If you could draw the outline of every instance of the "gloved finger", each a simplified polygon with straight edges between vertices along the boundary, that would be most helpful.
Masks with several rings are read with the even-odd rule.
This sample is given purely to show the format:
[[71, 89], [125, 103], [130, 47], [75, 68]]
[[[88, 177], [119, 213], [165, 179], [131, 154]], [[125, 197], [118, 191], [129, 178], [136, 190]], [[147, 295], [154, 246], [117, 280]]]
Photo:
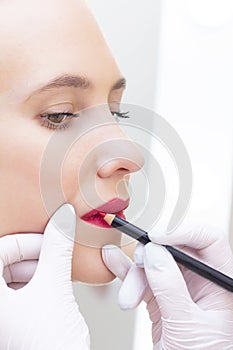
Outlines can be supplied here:
[[16, 290], [24, 287], [27, 283], [21, 282], [13, 282], [8, 284], [8, 288], [10, 288]]
[[148, 234], [152, 242], [161, 244], [172, 245], [185, 245], [195, 249], [201, 251], [202, 257], [207, 260], [215, 260], [216, 256], [218, 257], [218, 265], [224, 265], [226, 261], [226, 256], [232, 256], [229, 242], [226, 233], [222, 230], [218, 228], [209, 226], [199, 225], [189, 226], [191, 225], [183, 225], [171, 233], [167, 234], [164, 232], [156, 232], [156, 230], [151, 230]]
[[43, 235], [34, 233], [32, 234], [23, 233], [21, 234], [14, 234], [8, 235], [1, 237], [0, 244], [0, 259], [3, 263], [3, 267], [9, 265], [19, 262], [23, 260], [31, 260], [38, 259], [39, 257], [42, 241]]
[[172, 319], [179, 319], [183, 320], [189, 316], [191, 310], [193, 311], [197, 306], [192, 300], [183, 277], [180, 270], [172, 256], [165, 248], [153, 243], [148, 243], [145, 247], [144, 267], [148, 282], [159, 306], [162, 317]]
[[165, 231], [159, 231], [159, 232], [153, 229], [147, 233], [152, 242], [161, 244], [176, 245], [180, 245], [184, 244], [196, 249], [203, 249], [208, 247], [219, 239], [224, 236], [224, 232], [219, 229], [209, 227], [201, 225], [193, 225], [195, 226], [187, 225], [182, 225], [177, 229], [170, 233], [166, 233]]
[[149, 313], [150, 320], [152, 321], [152, 330], [153, 342], [154, 344], [158, 342], [161, 339], [162, 327], [161, 313], [157, 302], [155, 297], [152, 298], [151, 297], [147, 303], [147, 309]]
[[102, 248], [102, 255], [104, 263], [108, 267], [111, 272], [123, 281], [122, 285], [119, 292], [118, 299], [119, 306], [123, 309], [130, 309], [136, 307], [141, 301], [145, 293], [146, 288], [148, 285], [146, 279], [145, 273], [141, 268], [137, 268], [135, 265], [127, 255], [125, 255], [121, 249], [113, 245], [107, 245]]
[[3, 273], [3, 277], [8, 285], [10, 284], [8, 283], [19, 283], [24, 282], [22, 283], [27, 283], [30, 281], [36, 270], [38, 262], [38, 260], [26, 260], [21, 262], [9, 265], [7, 265], [4, 269]]
[[219, 228], [209, 226], [200, 224], [191, 225], [187, 224], [179, 227], [171, 233], [167, 233], [164, 231], [159, 232], [153, 229], [147, 233], [152, 242], [158, 243], [174, 245], [180, 245], [184, 244], [196, 249], [203, 249], [213, 244], [218, 240], [226, 239], [227, 237], [225, 232]]
[[143, 244], [139, 242], [136, 247], [134, 253], [134, 259], [136, 266], [140, 267], [144, 267], [144, 246]]
[[102, 257], [105, 264], [111, 272], [121, 280], [123, 281], [125, 278], [129, 270], [133, 264], [132, 260], [125, 254], [124, 254], [122, 250], [116, 246], [112, 245], [106, 245], [102, 247]]
[[71, 266], [73, 249], [75, 237], [76, 219], [76, 215], [73, 206], [69, 204], [64, 204], [55, 212], [48, 223], [44, 232], [44, 236], [37, 268], [35, 273], [30, 283], [40, 280], [40, 283], [45, 285], [49, 283], [54, 284], [64, 284], [64, 282], [71, 282]]
[[[11, 277], [9, 277], [10, 272], [8, 269], [8, 276], [4, 275], [7, 273], [6, 267], [21, 261], [23, 260], [38, 259], [40, 252], [41, 244], [43, 235], [34, 233], [35, 234], [24, 233], [26, 234], [20, 233], [22, 234], [14, 234], [8, 235], [1, 237], [0, 244], [0, 287], [1, 293], [8, 290], [7, 284], [5, 278], [10, 280]], [[30, 270], [27, 272], [30, 273]]]
[[4, 279], [2, 275], [3, 275], [4, 266], [2, 261], [0, 259], [0, 298], [2, 298], [4, 294], [8, 291], [8, 287], [5, 280]]
[[135, 265], [133, 265], [129, 270], [124, 280], [119, 292], [118, 299], [118, 303], [121, 309], [132, 309], [138, 306], [143, 299], [144, 296], [148, 287], [148, 285], [144, 270], [140, 268]]

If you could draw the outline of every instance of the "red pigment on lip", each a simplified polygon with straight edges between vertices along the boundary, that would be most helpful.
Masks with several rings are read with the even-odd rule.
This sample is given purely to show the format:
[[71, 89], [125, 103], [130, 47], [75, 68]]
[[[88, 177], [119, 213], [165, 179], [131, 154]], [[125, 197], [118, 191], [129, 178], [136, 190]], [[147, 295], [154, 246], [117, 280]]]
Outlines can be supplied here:
[[[113, 228], [111, 224], [110, 226], [104, 219], [107, 213], [105, 212], [99, 212], [85, 218], [84, 216], [83, 219], [83, 220], [91, 224], [99, 226], [105, 228]], [[114, 214], [123, 219], [126, 219], [125, 214], [124, 216], [123, 212], [119, 212], [119, 213]]]
[[86, 221], [92, 224], [106, 228], [111, 228], [111, 226], [103, 219], [102, 215], [95, 215], [91, 217]]

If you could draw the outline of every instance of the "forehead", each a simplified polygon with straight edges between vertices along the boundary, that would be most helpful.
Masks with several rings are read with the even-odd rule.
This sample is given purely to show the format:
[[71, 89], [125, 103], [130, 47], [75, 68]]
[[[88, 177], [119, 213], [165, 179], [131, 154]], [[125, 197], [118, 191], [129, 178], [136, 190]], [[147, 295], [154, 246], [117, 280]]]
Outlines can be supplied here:
[[94, 18], [83, 1], [78, 1], [76, 2], [69, 0], [65, 3], [64, 1], [59, 1], [55, 2], [51, 0], [47, 2], [31, 1], [18, 1], [0, 2], [0, 25], [1, 29], [0, 34], [0, 44], [17, 47], [23, 49], [25, 45], [29, 45], [29, 48], [35, 48], [44, 41], [44, 47], [48, 41], [51, 44], [59, 41], [61, 42], [64, 38], [69, 39], [68, 34], [73, 39], [74, 33], [78, 41], [84, 34], [88, 37], [94, 35], [100, 39], [99, 31]]
[[115, 62], [93, 15], [84, 1], [80, 0], [56, 1], [52, 0], [18, 1], [14, 1], [6, 1], [0, 2], [0, 48], [1, 52], [0, 63], [0, 73], [2, 78], [0, 82], [0, 91], [9, 88], [13, 82], [20, 85], [23, 80], [26, 82], [28, 88], [32, 88], [31, 84], [37, 80], [39, 84], [62, 73], [75, 73], [78, 71], [88, 76], [92, 76], [94, 80], [104, 79], [103, 75], [108, 76], [111, 71], [113, 78], [119, 77], [119, 71]]

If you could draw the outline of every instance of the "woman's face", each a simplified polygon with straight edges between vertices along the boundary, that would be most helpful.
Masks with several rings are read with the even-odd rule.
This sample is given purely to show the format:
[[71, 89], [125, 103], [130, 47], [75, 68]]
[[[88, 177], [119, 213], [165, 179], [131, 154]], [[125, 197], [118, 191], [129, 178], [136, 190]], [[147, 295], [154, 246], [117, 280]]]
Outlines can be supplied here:
[[[75, 242], [73, 257], [73, 279], [93, 283], [100, 283], [112, 280], [113, 276], [103, 263], [101, 256], [101, 245], [108, 243], [120, 244], [120, 235], [108, 229], [84, 222], [81, 217], [88, 212], [116, 198], [122, 199], [126, 202], [112, 202], [112, 211], [120, 211], [130, 197], [121, 184], [122, 179], [132, 172], [139, 170], [143, 163], [143, 158], [135, 146], [129, 141], [112, 116], [111, 111], [118, 111], [124, 88], [122, 76], [100, 31], [96, 22], [84, 1], [80, 0], [51, 1], [3, 1], [0, 5], [0, 53], [0, 160], [1, 164], [0, 181], [0, 235], [22, 232], [43, 232], [52, 214], [66, 201], [74, 206], [77, 217], [77, 230], [82, 233], [82, 239]], [[44, 174], [45, 188], [41, 188], [41, 168], [43, 161], [50, 152], [51, 139], [54, 147], [53, 158], [58, 159], [65, 143], [67, 152], [58, 175], [61, 176], [61, 196], [55, 185], [56, 170], [52, 159]], [[68, 115], [82, 110], [89, 112], [67, 122]], [[91, 84], [80, 84], [79, 76], [87, 78]], [[98, 127], [98, 117], [100, 122], [108, 124]], [[73, 143], [75, 131], [78, 135]], [[67, 139], [71, 146], [67, 150]], [[67, 129], [62, 128], [70, 123]], [[47, 114], [61, 114], [49, 116]], [[84, 240], [88, 236], [87, 244]], [[55, 131], [54, 127], [61, 128]]]

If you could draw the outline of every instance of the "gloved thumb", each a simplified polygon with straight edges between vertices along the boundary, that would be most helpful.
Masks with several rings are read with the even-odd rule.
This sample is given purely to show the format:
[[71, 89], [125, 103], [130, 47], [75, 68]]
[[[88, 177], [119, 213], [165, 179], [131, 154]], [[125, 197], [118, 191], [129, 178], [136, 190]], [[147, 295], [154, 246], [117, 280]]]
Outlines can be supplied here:
[[76, 215], [73, 207], [69, 204], [64, 204], [53, 215], [47, 225], [45, 230], [37, 269], [31, 281], [32, 282], [39, 279], [42, 284], [44, 282], [54, 284], [58, 283], [61, 284], [67, 281], [71, 281], [71, 270], [72, 256], [75, 237], [76, 221]]
[[123, 282], [119, 291], [118, 298], [118, 303], [121, 309], [131, 309], [136, 307], [141, 301], [144, 295], [147, 285], [146, 278], [143, 269], [137, 267], [131, 260], [128, 256], [124, 254], [122, 250], [115, 246], [111, 245], [107, 245], [102, 248], [102, 254], [103, 260], [106, 265], [111, 272], [115, 274]]
[[175, 319], [184, 321], [190, 313], [190, 309], [197, 307], [191, 298], [187, 287], [185, 281], [179, 268], [172, 256], [165, 248], [154, 243], [149, 243], [145, 246], [144, 263], [144, 267], [148, 282], [159, 306], [162, 317], [170, 320]]
[[102, 257], [105, 264], [110, 271], [117, 277], [122, 281], [124, 280], [128, 272], [133, 265], [133, 263], [129, 257], [124, 254], [122, 250], [116, 246], [114, 245], [106, 245], [102, 247]]

